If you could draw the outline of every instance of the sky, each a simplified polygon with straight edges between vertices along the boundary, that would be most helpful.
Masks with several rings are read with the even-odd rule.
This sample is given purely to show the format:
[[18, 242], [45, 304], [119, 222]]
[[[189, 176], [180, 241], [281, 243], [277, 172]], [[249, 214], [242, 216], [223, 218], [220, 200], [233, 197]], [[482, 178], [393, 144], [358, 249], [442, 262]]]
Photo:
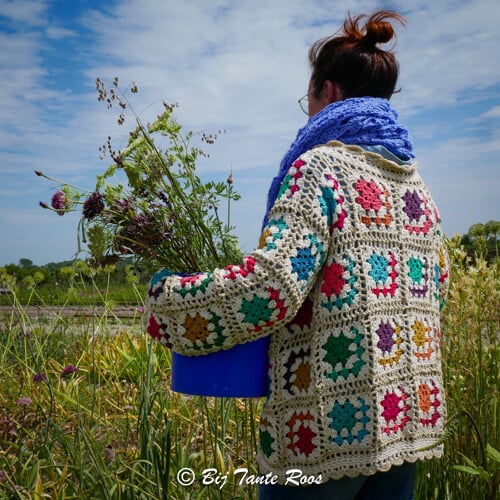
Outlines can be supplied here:
[[414, 0], [410, 2], [305, 0], [61, 0], [0, 0], [0, 266], [28, 258], [38, 265], [73, 259], [77, 251], [78, 213], [60, 216], [39, 206], [39, 201], [49, 202], [57, 186], [33, 173], [37, 170], [92, 191], [97, 175], [109, 165], [109, 159], [100, 159], [99, 148], [110, 135], [115, 146], [124, 145], [133, 120], [120, 127], [115, 123], [119, 111], [107, 109], [97, 98], [94, 81], [99, 77], [109, 84], [117, 76], [124, 92], [135, 81], [140, 93], [129, 95], [134, 112], [147, 121], [160, 112], [162, 100], [179, 104], [175, 115], [186, 130], [211, 133], [224, 129], [198, 168], [202, 178], [224, 181], [232, 170], [235, 189], [243, 198], [232, 206], [231, 222], [245, 252], [256, 248], [268, 188], [282, 157], [307, 119], [296, 102], [306, 93], [309, 79], [308, 49], [315, 40], [336, 33], [349, 10], [353, 15], [370, 13], [379, 8], [397, 9], [407, 20], [406, 28], [397, 27], [397, 55], [400, 65], [399, 92], [391, 100], [402, 122], [410, 129], [421, 174], [438, 204], [445, 234], [466, 233], [472, 224], [500, 219], [499, 197], [500, 185], [500, 2], [496, 0]]

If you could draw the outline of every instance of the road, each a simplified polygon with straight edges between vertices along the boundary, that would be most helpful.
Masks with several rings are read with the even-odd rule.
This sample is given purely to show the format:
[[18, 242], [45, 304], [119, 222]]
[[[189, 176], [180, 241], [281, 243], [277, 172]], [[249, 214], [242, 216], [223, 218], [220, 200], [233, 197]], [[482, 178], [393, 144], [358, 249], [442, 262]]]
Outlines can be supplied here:
[[139, 318], [143, 316], [143, 308], [136, 305], [128, 306], [116, 306], [111, 309], [107, 309], [101, 306], [28, 306], [24, 307], [0, 306], [0, 323], [3, 318], [4, 321], [13, 316], [18, 318], [21, 313], [21, 307], [24, 314], [31, 318], [55, 318], [60, 317], [69, 318], [67, 317], [82, 318], [96, 316], [96, 317], [121, 318]]

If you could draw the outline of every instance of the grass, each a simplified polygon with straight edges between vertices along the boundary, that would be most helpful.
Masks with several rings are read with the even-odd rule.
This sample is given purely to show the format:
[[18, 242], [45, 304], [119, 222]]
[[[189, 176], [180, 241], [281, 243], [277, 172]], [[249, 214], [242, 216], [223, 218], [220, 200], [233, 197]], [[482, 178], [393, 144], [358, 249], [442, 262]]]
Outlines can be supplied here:
[[[215, 498], [256, 498], [255, 488], [238, 486], [231, 479], [222, 489], [202, 482], [201, 471], [214, 467], [222, 476], [238, 467], [246, 467], [254, 474], [253, 456], [256, 450], [255, 429], [259, 411], [257, 401], [190, 397], [171, 392], [169, 388], [170, 352], [153, 343], [144, 333], [141, 316], [124, 320], [110, 319], [105, 301], [96, 309], [82, 304], [80, 315], [67, 319], [62, 306], [58, 316], [43, 316], [44, 308], [40, 307], [35, 317], [29, 315], [27, 305], [17, 304], [15, 295], [12, 309], [3, 317], [0, 338], [0, 372], [4, 387], [0, 395], [0, 498], [102, 499]], [[176, 473], [187, 466], [198, 472], [199, 478], [190, 488], [182, 487], [175, 479]]]
[[[114, 305], [108, 294], [93, 292], [94, 302], [80, 304], [81, 315], [69, 318], [64, 315], [65, 305], [59, 305], [55, 315], [44, 315], [44, 298], [35, 289], [21, 304], [13, 294], [10, 309], [0, 320], [0, 451], [0, 498], [13, 499], [216, 499], [257, 498], [256, 485], [238, 483], [242, 476], [233, 474], [238, 467], [247, 468], [249, 474], [257, 474], [253, 460], [257, 444], [256, 427], [261, 400], [190, 397], [169, 390], [170, 353], [144, 335], [141, 315], [121, 320], [109, 314]], [[449, 300], [444, 312], [442, 330], [443, 364], [447, 392], [449, 420], [444, 459], [421, 463], [415, 490], [416, 499], [494, 498], [498, 492], [500, 463], [498, 457], [500, 440], [498, 316], [498, 264], [488, 265], [480, 258], [471, 264], [456, 243], [451, 245], [453, 265]], [[187, 466], [196, 472], [196, 479], [190, 487], [180, 485], [176, 475]], [[30, 300], [40, 305], [35, 316], [29, 313]], [[137, 307], [141, 306], [143, 289], [135, 289]], [[202, 474], [205, 469], [215, 469], [214, 475]]]
[[419, 479], [416, 486], [416, 497], [423, 499], [456, 499], [469, 498], [494, 499], [499, 497], [500, 477], [500, 407], [499, 368], [500, 360], [499, 337], [499, 311], [500, 295], [498, 275], [500, 260], [488, 265], [481, 256], [470, 262], [456, 240], [451, 242], [450, 251], [452, 261], [450, 290], [442, 321], [443, 370], [446, 387], [448, 411], [448, 436], [445, 446], [445, 454], [442, 460], [419, 464]]
[[46, 306], [62, 307], [67, 305], [78, 306], [86, 306], [90, 307], [98, 305], [105, 305], [108, 309], [112, 309], [115, 305], [138, 305], [137, 292], [143, 297], [146, 292], [146, 285], [125, 283], [121, 284], [114, 283], [110, 284], [105, 283], [98, 286], [94, 283], [90, 283], [82, 281], [81, 283], [74, 283], [70, 286], [48, 284], [44, 283], [32, 288], [22, 288], [15, 292], [15, 298], [10, 294], [4, 294], [0, 295], [0, 306], [8, 306], [14, 303], [26, 305], [48, 307]]

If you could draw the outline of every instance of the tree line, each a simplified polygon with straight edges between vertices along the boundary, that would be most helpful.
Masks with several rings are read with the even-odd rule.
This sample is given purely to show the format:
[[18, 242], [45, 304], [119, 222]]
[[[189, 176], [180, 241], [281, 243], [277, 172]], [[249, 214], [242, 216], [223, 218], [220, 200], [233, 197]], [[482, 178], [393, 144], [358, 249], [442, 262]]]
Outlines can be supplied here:
[[[12, 287], [32, 288], [40, 284], [48, 286], [71, 286], [75, 279], [118, 285], [130, 283], [146, 284], [154, 270], [135, 265], [132, 259], [123, 259], [114, 264], [96, 268], [90, 265], [86, 261], [79, 259], [37, 266], [29, 258], [20, 258], [18, 264], [8, 264], [0, 268], [0, 289], [6, 291]], [[476, 257], [485, 258], [490, 264], [498, 258], [498, 242], [500, 235], [500, 221], [491, 220], [485, 223], [477, 223], [471, 226], [466, 234], [461, 235], [461, 244], [473, 262]]]
[[134, 283], [139, 284], [146, 284], [151, 275], [151, 270], [135, 265], [132, 260], [123, 259], [112, 265], [97, 268], [90, 265], [87, 261], [80, 259], [55, 263], [50, 263], [41, 266], [35, 265], [29, 258], [20, 258], [18, 264], [7, 264], [0, 268], [0, 291], [6, 293], [12, 290], [29, 289], [41, 286], [45, 288], [53, 287], [68, 288], [73, 286], [77, 283], [93, 283], [97, 286], [105, 287], [111, 285], [116, 286]]

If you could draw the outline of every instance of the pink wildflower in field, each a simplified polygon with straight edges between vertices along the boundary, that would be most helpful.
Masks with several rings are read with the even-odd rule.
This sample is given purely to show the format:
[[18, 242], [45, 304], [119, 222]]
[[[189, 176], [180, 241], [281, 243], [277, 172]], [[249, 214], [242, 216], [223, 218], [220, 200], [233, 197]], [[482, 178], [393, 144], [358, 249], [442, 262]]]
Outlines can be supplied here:
[[74, 374], [78, 369], [73, 365], [70, 364], [65, 367], [64, 368], [61, 373], [62, 376], [66, 376]]
[[36, 382], [43, 382], [47, 381], [47, 377], [45, 373], [41, 372], [40, 373], [36, 373], [33, 377], [33, 381]]
[[24, 396], [18, 399], [16, 403], [20, 406], [30, 406], [33, 402], [31, 398]]

